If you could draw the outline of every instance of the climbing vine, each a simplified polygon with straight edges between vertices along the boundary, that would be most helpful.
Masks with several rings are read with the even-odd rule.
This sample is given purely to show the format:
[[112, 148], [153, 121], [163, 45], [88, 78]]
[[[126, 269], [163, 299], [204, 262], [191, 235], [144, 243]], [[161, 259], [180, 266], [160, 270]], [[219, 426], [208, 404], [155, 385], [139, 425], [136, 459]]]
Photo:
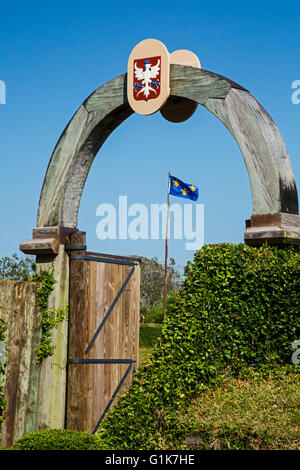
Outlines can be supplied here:
[[54, 288], [56, 281], [54, 277], [54, 270], [50, 271], [42, 270], [31, 278], [31, 281], [39, 282], [42, 285], [36, 290], [37, 302], [41, 310], [42, 320], [42, 331], [40, 343], [35, 351], [37, 355], [37, 363], [41, 363], [43, 359], [52, 355], [53, 355], [55, 347], [52, 343], [52, 330], [58, 326], [68, 315], [68, 305], [64, 308], [60, 308], [58, 309], [54, 307], [48, 308], [48, 299]]
[[[4, 399], [4, 382], [5, 368], [5, 364], [1, 357], [0, 358], [0, 424], [3, 419], [3, 414], [6, 404], [5, 400]], [[5, 339], [6, 324], [1, 318], [0, 320], [0, 342], [3, 342]]]

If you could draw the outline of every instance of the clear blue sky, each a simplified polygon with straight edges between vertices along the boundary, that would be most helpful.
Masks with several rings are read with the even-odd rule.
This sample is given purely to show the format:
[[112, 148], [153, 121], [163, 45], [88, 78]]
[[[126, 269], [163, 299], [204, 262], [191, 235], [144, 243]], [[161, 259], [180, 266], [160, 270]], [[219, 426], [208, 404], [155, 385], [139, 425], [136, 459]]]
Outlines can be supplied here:
[[[137, 43], [149, 37], [161, 40], [171, 52], [177, 49], [189, 49], [197, 54], [204, 69], [219, 73], [243, 85], [262, 103], [277, 124], [288, 148], [299, 190], [300, 185], [299, 140], [300, 106], [291, 103], [292, 82], [300, 78], [299, 55], [300, 33], [300, 6], [298, 1], [205, 2], [195, 1], [130, 2], [60, 1], [47, 2], [19, 1], [1, 4], [0, 49], [0, 79], [7, 83], [7, 105], [0, 105], [0, 121], [1, 195], [0, 201], [1, 227], [0, 257], [18, 252], [19, 241], [31, 237], [31, 230], [35, 225], [40, 190], [51, 153], [64, 127], [85, 98], [103, 83], [126, 71], [128, 55]], [[117, 203], [119, 195], [128, 194], [128, 203], [160, 203], [166, 201], [166, 181], [168, 171], [185, 181], [200, 186], [199, 202], [205, 204], [205, 243], [230, 242], [236, 243], [243, 240], [244, 221], [251, 216], [252, 204], [249, 183], [243, 159], [235, 141], [224, 126], [204, 108], [198, 107], [196, 114], [187, 122], [180, 124], [168, 123], [158, 113], [150, 117], [133, 115], [110, 136], [95, 159], [84, 190], [79, 215], [79, 229], [86, 230], [89, 250], [128, 255], [134, 253], [163, 260], [164, 246], [163, 241], [99, 241], [96, 236], [96, 207], [103, 202]], [[193, 253], [184, 250], [184, 241], [170, 240], [169, 253], [182, 268]]]

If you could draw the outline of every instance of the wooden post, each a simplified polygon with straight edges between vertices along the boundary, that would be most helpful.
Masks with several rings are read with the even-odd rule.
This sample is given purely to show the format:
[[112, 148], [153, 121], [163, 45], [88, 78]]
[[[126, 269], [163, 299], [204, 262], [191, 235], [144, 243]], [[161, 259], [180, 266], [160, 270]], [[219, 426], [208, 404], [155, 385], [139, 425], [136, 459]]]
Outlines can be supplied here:
[[[66, 317], [52, 332], [52, 343], [54, 347], [53, 355], [45, 358], [39, 366], [31, 384], [31, 388], [28, 393], [27, 402], [28, 411], [23, 432], [25, 433], [41, 429], [63, 429], [65, 425], [65, 405], [67, 362], [68, 322]], [[20, 242], [20, 250], [27, 254], [36, 254], [37, 271], [46, 270], [50, 272], [54, 269], [54, 275], [56, 282], [48, 300], [48, 308], [65, 308], [69, 302], [69, 257], [65, 250], [65, 245], [69, 236], [79, 230], [60, 226], [38, 227], [33, 229], [32, 239]], [[26, 334], [26, 342], [30, 340], [30, 335]]]
[[[70, 260], [70, 266], [69, 311], [68, 352], [68, 358], [84, 358], [86, 342], [85, 319], [85, 295], [86, 287], [85, 283], [86, 275], [86, 265], [84, 260]], [[85, 411], [84, 406], [85, 400], [84, 393], [85, 375], [86, 369], [81, 365], [68, 365], [67, 379], [66, 420], [65, 425], [66, 429], [79, 430], [84, 431], [83, 423]], [[86, 235], [84, 231], [71, 235], [71, 245], [85, 245], [86, 241]], [[81, 255], [86, 252], [83, 250], [74, 250], [71, 255]]]
[[170, 203], [170, 196], [169, 192], [170, 178], [170, 171], [168, 174], [168, 194], [167, 201], [168, 205], [167, 214], [166, 229], [165, 250], [165, 266], [164, 281], [163, 302], [163, 321], [165, 321], [166, 317], [166, 307], [167, 287], [167, 279], [168, 259], [168, 235], [169, 223]]
[[41, 284], [34, 282], [0, 279], [0, 320], [6, 321], [7, 327], [5, 334], [5, 347], [3, 352], [7, 351], [7, 356], [2, 357], [2, 361], [5, 365], [4, 388], [4, 398], [6, 404], [0, 429], [0, 446], [9, 447], [27, 432], [36, 430], [37, 401], [40, 367], [37, 363], [36, 349], [39, 345], [41, 334], [41, 313], [37, 301], [36, 293]]

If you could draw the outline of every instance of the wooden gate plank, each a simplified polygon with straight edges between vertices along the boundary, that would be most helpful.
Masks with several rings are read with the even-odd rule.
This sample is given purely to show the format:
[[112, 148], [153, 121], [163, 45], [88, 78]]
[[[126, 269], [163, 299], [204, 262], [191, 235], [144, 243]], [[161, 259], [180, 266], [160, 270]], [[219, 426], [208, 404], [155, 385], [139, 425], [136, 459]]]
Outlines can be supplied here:
[[[118, 264], [117, 256], [115, 263], [91, 260], [71, 260], [71, 270], [69, 348], [69, 359], [112, 359], [137, 359], [138, 349], [139, 307], [139, 265], [137, 261], [134, 272], [87, 354], [85, 354], [86, 349], [117, 296], [132, 269], [132, 265]], [[93, 431], [100, 417], [110, 401], [129, 364], [88, 364], [69, 364], [67, 418], [67, 428]], [[133, 375], [129, 373], [117, 396], [124, 392], [130, 385]], [[81, 244], [78, 238], [72, 244]], [[93, 259], [98, 256], [94, 252]], [[121, 259], [126, 262], [126, 258]]]
[[[85, 325], [85, 297], [86, 275], [86, 266], [84, 260], [72, 260], [70, 263], [70, 292], [69, 307], [70, 311], [69, 326], [69, 335], [68, 358], [79, 358], [84, 357], [84, 349], [85, 343], [84, 339]], [[84, 366], [79, 366], [75, 364], [69, 364], [68, 369], [66, 419], [66, 429], [83, 430], [84, 412], [85, 376]], [[71, 235], [71, 243], [80, 245], [85, 244], [85, 234], [80, 233]], [[82, 254], [84, 251], [76, 251], [76, 254]]]

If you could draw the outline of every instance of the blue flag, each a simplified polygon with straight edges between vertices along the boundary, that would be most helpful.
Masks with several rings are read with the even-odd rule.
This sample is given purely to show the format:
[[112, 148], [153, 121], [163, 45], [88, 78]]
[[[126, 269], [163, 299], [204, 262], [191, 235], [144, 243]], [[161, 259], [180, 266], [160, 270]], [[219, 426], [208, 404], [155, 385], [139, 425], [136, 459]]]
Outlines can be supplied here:
[[197, 187], [183, 182], [179, 179], [175, 177], [170, 175], [170, 179], [169, 194], [180, 197], [186, 198], [195, 201], [197, 200], [199, 195], [199, 191]]

